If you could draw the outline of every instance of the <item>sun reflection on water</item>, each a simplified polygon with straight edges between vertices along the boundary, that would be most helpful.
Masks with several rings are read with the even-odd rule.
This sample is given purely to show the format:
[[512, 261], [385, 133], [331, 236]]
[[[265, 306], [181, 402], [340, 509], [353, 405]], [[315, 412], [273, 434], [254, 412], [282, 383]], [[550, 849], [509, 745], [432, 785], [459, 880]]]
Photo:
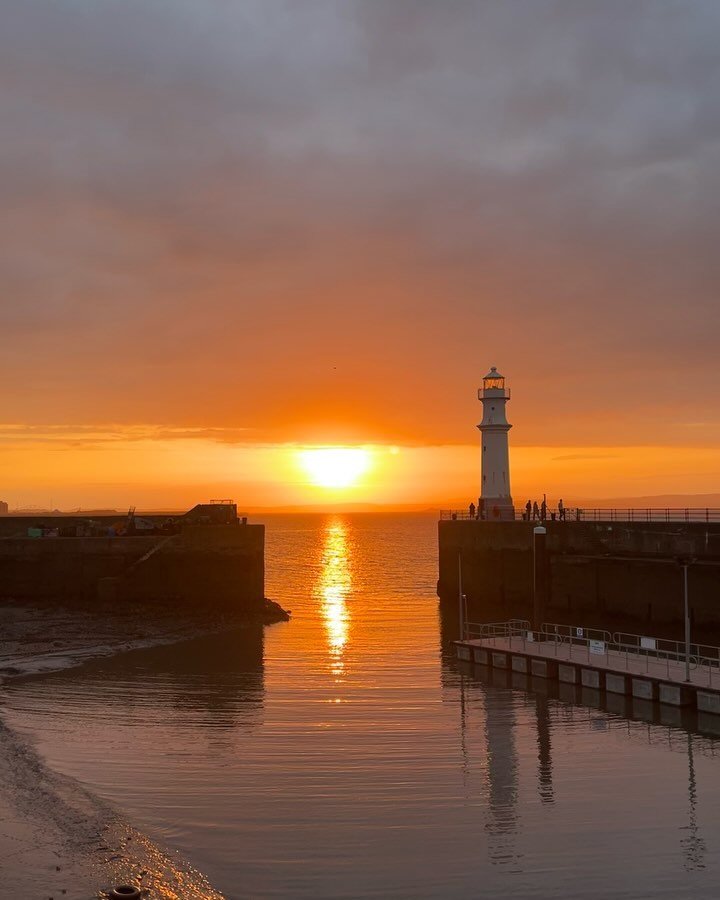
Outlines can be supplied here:
[[322, 560], [322, 568], [318, 586], [329, 651], [331, 673], [336, 676], [341, 676], [345, 672], [344, 652], [348, 640], [350, 625], [350, 616], [347, 604], [347, 598], [351, 588], [350, 553], [346, 524], [341, 519], [333, 519], [328, 523], [325, 533]]

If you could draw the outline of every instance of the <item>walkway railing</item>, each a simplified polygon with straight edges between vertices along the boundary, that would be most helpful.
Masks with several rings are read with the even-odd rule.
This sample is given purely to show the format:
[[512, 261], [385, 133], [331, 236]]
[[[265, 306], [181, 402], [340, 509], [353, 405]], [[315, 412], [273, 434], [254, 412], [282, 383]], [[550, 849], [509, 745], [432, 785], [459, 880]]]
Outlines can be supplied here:
[[468, 623], [466, 626], [466, 635], [471, 638], [476, 639], [480, 639], [488, 637], [526, 637], [531, 628], [531, 624], [528, 620], [512, 619], [508, 621], [499, 623]]
[[540, 643], [553, 645], [554, 655], [559, 658], [574, 658], [578, 651], [583, 655], [587, 653], [588, 663], [603, 657], [607, 667], [637, 671], [639, 665], [647, 674], [679, 681], [683, 680], [687, 660], [695, 682], [700, 681], [710, 687], [720, 685], [720, 646], [690, 644], [690, 655], [686, 656], [684, 642], [621, 632], [611, 633], [605, 630], [565, 624], [543, 623], [539, 631], [532, 631], [529, 621], [514, 619], [503, 623], [466, 623], [466, 640], [482, 640], [485, 645], [498, 646], [497, 640], [507, 640], [513, 649], [529, 653]]
[[[658, 522], [662, 523], [681, 522], [696, 522], [701, 523], [720, 522], [720, 508], [589, 508], [567, 507], [561, 519], [558, 509], [548, 509], [544, 521], [615, 522]], [[459, 510], [440, 510], [440, 518], [444, 520], [474, 520], [480, 518], [477, 512], [471, 515], [469, 509]], [[514, 521], [527, 520], [526, 509], [514, 509]], [[483, 518], [489, 521], [513, 521], [509, 519], [493, 516], [491, 511], [487, 511]], [[542, 521], [537, 517], [533, 518], [531, 512], [530, 521]]]

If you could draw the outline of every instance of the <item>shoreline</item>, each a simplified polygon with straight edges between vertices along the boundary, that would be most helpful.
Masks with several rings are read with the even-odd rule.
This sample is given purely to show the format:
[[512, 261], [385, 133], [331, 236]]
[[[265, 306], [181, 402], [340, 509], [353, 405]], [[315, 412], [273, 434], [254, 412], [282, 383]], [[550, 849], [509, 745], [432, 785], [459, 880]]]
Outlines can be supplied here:
[[143, 897], [167, 900], [224, 900], [224, 895], [213, 888], [204, 876], [179, 856], [160, 846], [126, 821], [112, 808], [83, 787], [81, 783], [50, 770], [31, 744], [0, 720], [0, 855], [3, 873], [3, 890], [8, 896], [27, 898], [62, 898], [78, 900], [107, 897], [110, 889], [120, 884], [133, 884], [143, 890]]
[[[148, 604], [124, 604], [111, 607], [96, 605], [91, 608], [7, 600], [0, 603], [0, 617], [3, 622], [3, 636], [0, 640], [0, 687], [4, 681], [28, 677], [48, 675], [83, 665], [94, 660], [116, 656], [129, 651], [176, 643], [249, 625], [269, 625], [289, 620], [289, 614], [273, 601], [266, 599], [263, 611], [258, 615], [224, 611], [215, 613], [215, 622], [208, 623], [208, 611], [196, 611], [185, 608], [174, 608], [161, 603], [149, 610]], [[53, 634], [52, 641], [43, 635]]]
[[[0, 862], [3, 872], [3, 890], [10, 896], [42, 900], [89, 900], [106, 897], [111, 887], [128, 882], [142, 889], [146, 900], [224, 900], [224, 895], [212, 887], [205, 876], [169, 848], [164, 848], [124, 819], [112, 806], [91, 793], [79, 782], [50, 770], [29, 739], [11, 729], [0, 714]], [[134, 650], [172, 644], [253, 625], [270, 625], [290, 618], [277, 603], [267, 600], [261, 615], [217, 613], [213, 622], [207, 622], [213, 613], [155, 605], [148, 616], [148, 606], [80, 607], [7, 601], [0, 604], [0, 612], [4, 620], [4, 634], [0, 646], [0, 683], [42, 677]]]

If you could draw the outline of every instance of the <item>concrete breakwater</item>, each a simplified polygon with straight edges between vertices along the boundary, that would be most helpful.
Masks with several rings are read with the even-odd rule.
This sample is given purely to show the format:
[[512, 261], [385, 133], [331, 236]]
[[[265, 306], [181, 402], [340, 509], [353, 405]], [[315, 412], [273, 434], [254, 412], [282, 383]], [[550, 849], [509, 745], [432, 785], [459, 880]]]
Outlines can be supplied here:
[[251, 613], [265, 610], [264, 581], [264, 548], [265, 528], [263, 524], [209, 525], [184, 524], [178, 534], [116, 537], [54, 537], [50, 538], [0, 537], [0, 596], [16, 600], [105, 601], [154, 601], [165, 600], [244, 609]]
[[689, 558], [688, 583], [692, 625], [715, 637], [720, 636], [720, 523], [546, 522], [545, 548], [533, 554], [533, 522], [496, 522], [472, 520], [443, 520], [438, 523], [439, 551], [438, 595], [443, 603], [457, 604], [460, 559], [463, 592], [467, 598], [469, 619], [477, 621], [540, 617], [547, 621], [569, 624], [580, 622], [598, 628], [633, 628], [678, 638], [683, 634], [683, 572], [677, 560]]

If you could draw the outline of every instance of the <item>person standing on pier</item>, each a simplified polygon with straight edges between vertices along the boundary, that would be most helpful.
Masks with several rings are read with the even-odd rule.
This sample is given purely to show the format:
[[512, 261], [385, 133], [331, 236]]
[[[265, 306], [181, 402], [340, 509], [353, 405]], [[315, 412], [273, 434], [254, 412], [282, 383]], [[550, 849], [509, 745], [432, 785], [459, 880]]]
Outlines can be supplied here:
[[531, 520], [532, 504], [530, 500], [528, 500], [525, 507], [526, 511], [526, 520], [529, 521]]
[[558, 516], [560, 521], [565, 521], [565, 508], [561, 497], [558, 502]]
[[540, 517], [539, 507], [538, 506], [537, 501], [533, 501], [532, 516], [532, 520], [534, 521]]
[[540, 520], [543, 522], [547, 519], [547, 505], [546, 500], [544, 495], [541, 505], [540, 510]]
[[476, 509], [475, 505], [472, 501], [469, 505], [469, 517], [473, 520], [476, 516]]

